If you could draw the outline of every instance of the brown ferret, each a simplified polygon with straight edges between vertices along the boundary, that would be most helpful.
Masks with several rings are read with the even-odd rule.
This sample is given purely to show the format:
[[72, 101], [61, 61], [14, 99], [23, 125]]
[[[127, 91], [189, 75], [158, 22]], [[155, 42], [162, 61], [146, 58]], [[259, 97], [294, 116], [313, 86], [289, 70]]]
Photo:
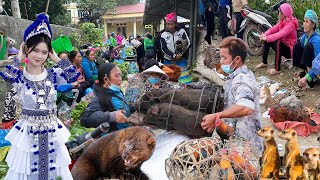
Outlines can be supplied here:
[[298, 145], [297, 134], [295, 130], [293, 129], [287, 129], [278, 134], [278, 137], [282, 139], [287, 140], [287, 142], [285, 146], [284, 163], [284, 167], [286, 170], [287, 178], [290, 180], [302, 180], [303, 178], [303, 167], [301, 158], [300, 154], [300, 150]]
[[279, 180], [280, 159], [280, 158], [276, 142], [274, 138], [274, 131], [271, 127], [267, 126], [265, 126], [258, 131], [258, 135], [261, 137], [265, 138], [264, 145], [264, 150], [262, 158], [262, 170], [260, 178], [265, 179], [273, 177], [274, 178], [272, 179]]
[[315, 148], [309, 148], [305, 150], [302, 157], [303, 171], [303, 175], [306, 180], [317, 180], [317, 175], [319, 175], [318, 167], [319, 155], [319, 150]]
[[124, 173], [132, 175], [139, 179], [149, 179], [141, 172], [140, 167], [143, 162], [149, 159], [152, 154], [155, 147], [155, 141], [154, 136], [147, 128], [136, 126], [113, 132], [96, 140], [83, 152], [74, 165], [71, 172], [74, 179], [81, 180], [92, 180], [105, 177], [108, 178], [118, 178], [123, 177]]

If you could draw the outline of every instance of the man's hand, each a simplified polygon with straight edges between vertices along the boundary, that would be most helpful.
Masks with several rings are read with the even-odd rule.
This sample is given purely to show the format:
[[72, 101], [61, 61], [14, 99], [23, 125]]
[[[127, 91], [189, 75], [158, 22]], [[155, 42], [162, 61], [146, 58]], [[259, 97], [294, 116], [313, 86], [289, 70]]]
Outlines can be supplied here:
[[201, 125], [203, 129], [204, 130], [205, 130], [209, 133], [213, 132], [213, 131], [215, 128], [215, 123], [216, 119], [218, 116], [218, 114], [216, 113], [214, 114], [209, 114], [203, 117]]

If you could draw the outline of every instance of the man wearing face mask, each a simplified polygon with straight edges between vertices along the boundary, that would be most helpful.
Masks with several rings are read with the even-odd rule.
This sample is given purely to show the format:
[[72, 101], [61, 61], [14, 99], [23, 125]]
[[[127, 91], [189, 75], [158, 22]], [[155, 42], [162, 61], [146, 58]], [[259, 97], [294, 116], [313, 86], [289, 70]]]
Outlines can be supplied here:
[[225, 89], [224, 100], [224, 110], [213, 114], [209, 114], [203, 117], [203, 121], [201, 125], [203, 129], [209, 132], [213, 131], [215, 127], [215, 122], [217, 118], [221, 118], [226, 124], [233, 126], [235, 131], [235, 135], [248, 140], [254, 145], [255, 145], [261, 156], [263, 148], [262, 142], [257, 133], [262, 124], [261, 117], [259, 99], [259, 88], [252, 71], [248, 69], [246, 65], [244, 64], [247, 53], [247, 46], [243, 40], [233, 37], [226, 37], [221, 43], [220, 47], [221, 67], [223, 71], [229, 75], [224, 88]]

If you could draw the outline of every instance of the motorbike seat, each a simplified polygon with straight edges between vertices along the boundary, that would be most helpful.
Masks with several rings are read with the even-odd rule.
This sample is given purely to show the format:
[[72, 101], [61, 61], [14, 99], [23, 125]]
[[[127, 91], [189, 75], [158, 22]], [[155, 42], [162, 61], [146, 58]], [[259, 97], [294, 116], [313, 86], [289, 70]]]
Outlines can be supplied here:
[[253, 12], [260, 15], [264, 17], [270, 22], [272, 21], [272, 16], [269, 15], [263, 12], [256, 10], [252, 10], [252, 12]]

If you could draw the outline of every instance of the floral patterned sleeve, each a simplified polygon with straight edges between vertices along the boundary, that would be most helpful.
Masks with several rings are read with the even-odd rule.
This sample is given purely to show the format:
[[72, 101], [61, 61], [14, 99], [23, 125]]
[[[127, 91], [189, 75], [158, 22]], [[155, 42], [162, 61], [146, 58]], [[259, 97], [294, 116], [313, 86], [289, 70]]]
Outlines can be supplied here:
[[6, 81], [13, 84], [13, 83], [17, 83], [21, 82], [21, 78], [22, 72], [19, 68], [20, 66], [19, 59], [16, 57], [14, 57], [13, 62], [11, 65], [6, 65], [5, 68], [6, 68], [5, 70], [0, 72], [0, 76]]
[[62, 69], [64, 71], [60, 73], [60, 76], [64, 78], [67, 82], [67, 83], [71, 83], [77, 81], [77, 79], [80, 75], [79, 71], [78, 73], [76, 67], [70, 63], [69, 59], [65, 58], [66, 59], [62, 59], [58, 62], [57, 67]]
[[60, 60], [54, 68], [48, 68], [48, 72], [53, 78], [53, 82], [55, 85], [56, 86], [75, 82], [80, 75], [79, 71], [78, 73], [75, 66], [73, 66], [67, 58], [64, 59]]

